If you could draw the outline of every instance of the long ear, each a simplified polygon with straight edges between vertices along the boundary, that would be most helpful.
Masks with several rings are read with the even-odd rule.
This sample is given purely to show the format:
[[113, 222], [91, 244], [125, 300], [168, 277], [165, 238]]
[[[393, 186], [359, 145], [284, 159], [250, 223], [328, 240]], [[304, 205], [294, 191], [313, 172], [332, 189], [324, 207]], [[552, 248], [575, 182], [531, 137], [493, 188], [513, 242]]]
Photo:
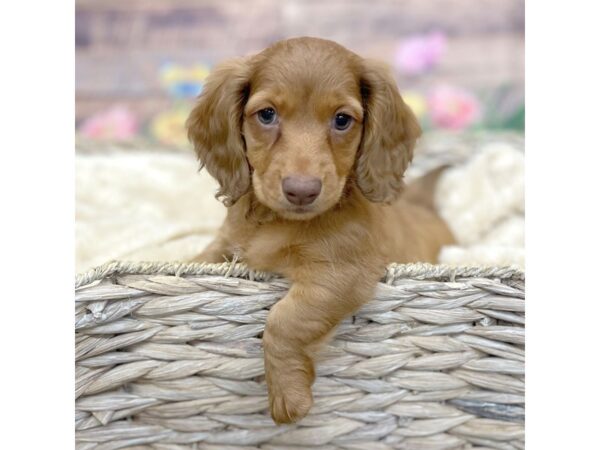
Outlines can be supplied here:
[[193, 144], [200, 163], [219, 182], [220, 188], [216, 195], [226, 206], [232, 206], [250, 187], [250, 169], [245, 154], [245, 144], [242, 134], [243, 107], [248, 96], [250, 72], [248, 58], [241, 58], [228, 61], [216, 67], [208, 77], [197, 103], [186, 122], [188, 137]]
[[366, 198], [374, 202], [390, 202], [396, 199], [403, 190], [403, 175], [412, 158], [416, 140], [421, 134], [421, 129], [415, 116], [402, 99], [392, 75], [386, 66], [366, 59], [363, 63], [361, 86], [365, 115], [362, 140], [356, 164], [356, 174], [358, 186]]

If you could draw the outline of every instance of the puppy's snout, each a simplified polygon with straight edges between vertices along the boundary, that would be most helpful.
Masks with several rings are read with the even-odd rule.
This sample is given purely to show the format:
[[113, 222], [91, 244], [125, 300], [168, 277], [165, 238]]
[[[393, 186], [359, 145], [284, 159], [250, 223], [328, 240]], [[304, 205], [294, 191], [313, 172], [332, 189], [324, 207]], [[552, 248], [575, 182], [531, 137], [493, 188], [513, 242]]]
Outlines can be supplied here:
[[322, 187], [322, 183], [320, 179], [313, 177], [308, 177], [295, 176], [291, 177], [285, 177], [282, 181], [282, 189], [286, 198], [290, 203], [301, 206], [313, 203], [320, 193]]

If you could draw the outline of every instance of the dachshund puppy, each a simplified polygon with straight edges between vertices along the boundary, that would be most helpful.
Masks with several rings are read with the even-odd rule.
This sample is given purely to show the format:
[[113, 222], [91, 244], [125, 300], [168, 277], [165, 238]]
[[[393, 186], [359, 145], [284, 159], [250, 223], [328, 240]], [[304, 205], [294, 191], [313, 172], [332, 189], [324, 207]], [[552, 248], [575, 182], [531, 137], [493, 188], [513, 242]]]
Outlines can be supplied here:
[[[362, 58], [334, 42], [313, 38], [296, 38], [278, 42], [257, 55], [227, 61], [213, 70], [187, 122], [189, 137], [202, 164], [220, 185], [217, 195], [229, 209], [226, 219], [216, 238], [196, 260], [217, 263], [238, 255], [252, 269], [280, 273], [291, 281], [290, 291], [270, 310], [263, 336], [265, 368], [271, 415], [276, 423], [292, 423], [306, 416], [313, 402], [311, 388], [315, 375], [313, 355], [339, 323], [371, 298], [388, 262], [435, 262], [441, 246], [454, 242], [451, 233], [432, 208], [431, 192], [403, 192], [403, 174], [412, 158], [414, 145], [421, 132], [416, 118], [400, 96], [393, 77], [384, 66]], [[421, 188], [432, 191], [431, 182], [420, 182]]]

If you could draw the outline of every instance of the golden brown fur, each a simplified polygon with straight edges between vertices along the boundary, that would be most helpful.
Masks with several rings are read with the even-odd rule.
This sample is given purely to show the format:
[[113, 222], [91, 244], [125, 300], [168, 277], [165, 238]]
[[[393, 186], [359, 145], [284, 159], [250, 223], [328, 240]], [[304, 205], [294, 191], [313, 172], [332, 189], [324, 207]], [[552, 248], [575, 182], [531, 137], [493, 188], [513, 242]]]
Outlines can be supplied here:
[[[220, 184], [218, 195], [229, 208], [227, 217], [217, 237], [197, 259], [217, 263], [237, 254], [253, 269], [278, 272], [292, 281], [288, 294], [271, 309], [263, 336], [266, 375], [272, 417], [278, 423], [294, 422], [306, 416], [312, 404], [311, 386], [314, 380], [313, 353], [340, 322], [371, 298], [377, 282], [389, 262], [436, 261], [440, 246], [453, 242], [452, 234], [431, 207], [431, 194], [435, 179], [426, 179], [402, 196], [404, 172], [411, 159], [420, 128], [413, 114], [403, 101], [392, 77], [385, 67], [362, 58], [333, 42], [312, 38], [297, 38], [277, 43], [257, 55], [226, 62], [213, 71], [188, 121], [189, 135], [201, 162]], [[282, 191], [282, 179], [291, 176], [308, 176], [322, 180], [322, 189], [314, 202], [305, 206], [291, 204]], [[271, 107], [277, 114], [277, 123], [266, 125], [258, 119], [258, 111]], [[338, 113], [352, 117], [349, 128], [343, 131], [335, 128], [332, 121]]]

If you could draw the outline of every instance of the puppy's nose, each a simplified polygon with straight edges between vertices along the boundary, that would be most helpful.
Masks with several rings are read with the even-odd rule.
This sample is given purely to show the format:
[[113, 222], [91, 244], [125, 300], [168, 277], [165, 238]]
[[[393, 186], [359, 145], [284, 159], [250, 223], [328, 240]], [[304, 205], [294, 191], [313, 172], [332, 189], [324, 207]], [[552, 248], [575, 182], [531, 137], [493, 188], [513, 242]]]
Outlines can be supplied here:
[[313, 177], [308, 177], [294, 176], [292, 177], [285, 177], [282, 181], [282, 188], [286, 198], [287, 198], [290, 203], [301, 206], [311, 204], [317, 198], [321, 191], [322, 184], [320, 179]]

